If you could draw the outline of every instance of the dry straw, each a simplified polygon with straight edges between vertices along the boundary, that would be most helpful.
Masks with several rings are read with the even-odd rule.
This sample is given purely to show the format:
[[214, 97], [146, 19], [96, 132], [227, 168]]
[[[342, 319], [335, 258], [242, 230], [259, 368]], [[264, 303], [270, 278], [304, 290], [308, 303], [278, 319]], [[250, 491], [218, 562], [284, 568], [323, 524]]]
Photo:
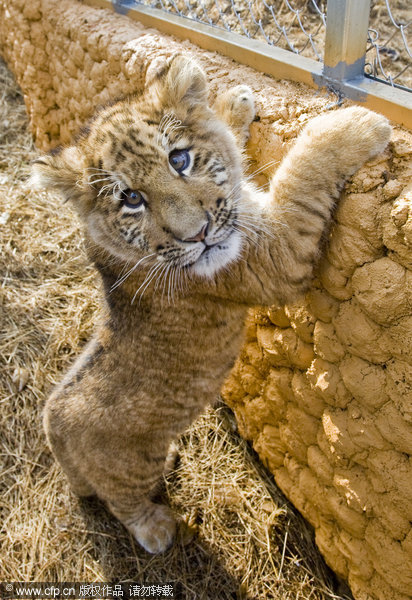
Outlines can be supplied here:
[[91, 333], [97, 310], [98, 287], [95, 274], [84, 258], [78, 221], [55, 195], [28, 190], [26, 183], [30, 160], [35, 156], [21, 94], [5, 66], [0, 64], [0, 190], [1, 286], [0, 300], [1, 322], [0, 336], [1, 402], [1, 527], [0, 581], [102, 581], [177, 582], [181, 599], [225, 600], [230, 599], [328, 600], [343, 598], [333, 593], [337, 585], [315, 548], [310, 529], [281, 495], [246, 443], [237, 436], [232, 416], [226, 408], [211, 409], [195, 423], [179, 443], [180, 454], [176, 469], [167, 480], [164, 493], [182, 520], [178, 543], [165, 555], [152, 557], [136, 546], [128, 534], [97, 501], [80, 501], [72, 495], [65, 479], [46, 446], [41, 423], [41, 412], [45, 396], [67, 367]]

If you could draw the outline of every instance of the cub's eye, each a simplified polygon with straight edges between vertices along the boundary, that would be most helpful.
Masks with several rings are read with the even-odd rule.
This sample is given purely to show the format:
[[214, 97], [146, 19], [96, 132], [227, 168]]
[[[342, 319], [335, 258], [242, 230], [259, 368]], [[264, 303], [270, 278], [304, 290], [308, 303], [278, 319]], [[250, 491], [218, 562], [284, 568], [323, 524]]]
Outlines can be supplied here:
[[187, 169], [190, 164], [190, 155], [188, 150], [173, 150], [169, 155], [169, 162], [172, 167], [177, 173], [182, 174], [185, 169]]
[[123, 205], [129, 208], [136, 209], [140, 208], [146, 204], [146, 199], [140, 191], [135, 190], [129, 189], [122, 190], [121, 194], [121, 198]]

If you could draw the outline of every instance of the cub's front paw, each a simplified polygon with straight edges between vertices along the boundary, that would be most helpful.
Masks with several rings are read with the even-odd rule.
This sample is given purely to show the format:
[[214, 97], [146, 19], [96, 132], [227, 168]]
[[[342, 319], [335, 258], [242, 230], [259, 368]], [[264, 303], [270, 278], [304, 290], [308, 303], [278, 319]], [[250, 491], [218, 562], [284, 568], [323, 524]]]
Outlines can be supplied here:
[[245, 85], [238, 85], [228, 90], [226, 93], [219, 97], [215, 104], [215, 108], [222, 118], [231, 128], [242, 144], [247, 141], [249, 134], [249, 127], [255, 117], [255, 106], [252, 89]]
[[127, 523], [127, 527], [141, 546], [150, 553], [155, 554], [164, 552], [171, 546], [174, 540], [176, 531], [176, 522], [170, 508], [165, 505], [151, 503], [143, 513], [136, 521]]
[[385, 149], [390, 139], [391, 133], [391, 127], [387, 118], [382, 115], [361, 107], [355, 106], [347, 109], [348, 113], [347, 117], [351, 123], [351, 132], [353, 132], [354, 139], [368, 154], [368, 158], [378, 155]]
[[391, 133], [391, 127], [387, 119], [381, 115], [359, 106], [353, 106], [321, 115], [312, 120], [303, 131], [302, 142], [306, 144], [321, 156], [325, 157], [326, 161], [330, 161], [334, 158], [338, 161], [342, 171], [346, 175], [350, 175], [367, 161], [382, 152], [388, 144]]
[[224, 100], [226, 104], [226, 109], [231, 112], [233, 122], [240, 127], [249, 127], [255, 116], [255, 106], [252, 89], [246, 85], [239, 85], [230, 89], [224, 97]]

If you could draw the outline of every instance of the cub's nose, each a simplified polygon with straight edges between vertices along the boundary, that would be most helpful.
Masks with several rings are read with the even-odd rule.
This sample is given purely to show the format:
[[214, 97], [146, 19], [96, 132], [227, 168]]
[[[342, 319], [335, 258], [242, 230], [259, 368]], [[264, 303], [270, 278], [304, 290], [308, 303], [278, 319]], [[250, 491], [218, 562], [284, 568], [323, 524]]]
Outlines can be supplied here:
[[206, 237], [208, 232], [209, 223], [208, 221], [196, 235], [192, 237], [186, 238], [182, 241], [187, 242], [200, 242], [204, 241]]

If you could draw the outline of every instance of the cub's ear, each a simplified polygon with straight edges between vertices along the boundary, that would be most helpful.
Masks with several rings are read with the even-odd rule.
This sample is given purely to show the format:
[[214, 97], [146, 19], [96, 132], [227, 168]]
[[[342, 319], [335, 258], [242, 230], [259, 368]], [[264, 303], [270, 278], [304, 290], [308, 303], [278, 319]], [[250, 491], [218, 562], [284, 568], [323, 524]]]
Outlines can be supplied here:
[[171, 60], [167, 61], [163, 59], [156, 60], [149, 68], [146, 77], [146, 85], [152, 86], [161, 106], [170, 106], [176, 107], [183, 105], [187, 108], [190, 106], [202, 105], [207, 107], [207, 99], [208, 93], [206, 77], [203, 71], [200, 67], [193, 59], [188, 56], [182, 55], [175, 55]]
[[82, 192], [83, 164], [83, 160], [78, 148], [74, 146], [59, 148], [36, 159], [32, 165], [32, 173], [29, 182], [29, 184], [36, 188], [44, 188], [53, 189], [61, 193], [65, 200], [74, 200], [80, 196]]

